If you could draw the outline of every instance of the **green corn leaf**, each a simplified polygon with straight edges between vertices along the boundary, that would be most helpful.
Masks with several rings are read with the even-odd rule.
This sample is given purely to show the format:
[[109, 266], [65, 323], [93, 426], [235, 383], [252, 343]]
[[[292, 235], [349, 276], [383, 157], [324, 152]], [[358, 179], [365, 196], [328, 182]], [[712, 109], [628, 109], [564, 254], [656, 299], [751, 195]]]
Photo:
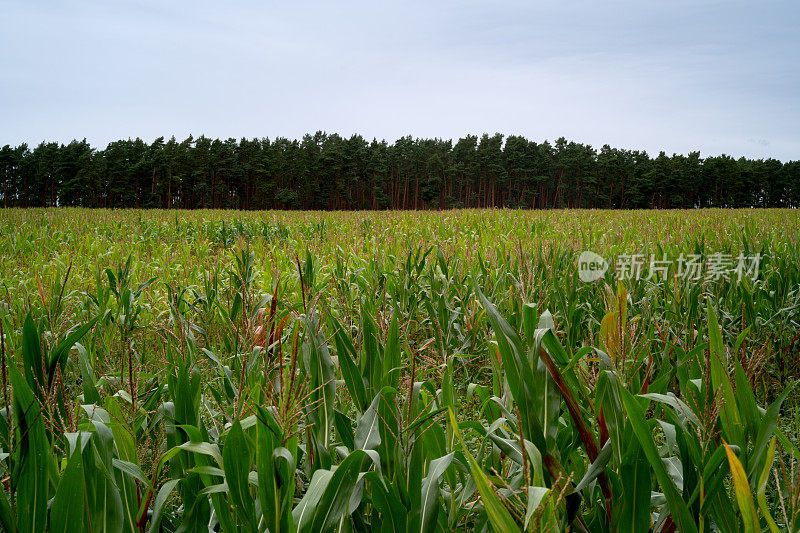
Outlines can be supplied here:
[[769, 479], [769, 474], [771, 470], [775, 456], [776, 439], [774, 436], [770, 442], [765, 461], [764, 467], [761, 473], [758, 484], [757, 497], [758, 505], [767, 523], [771, 533], [779, 533], [780, 530], [772, 517], [766, 499], [766, 489]]
[[114, 458], [112, 461], [113, 466], [117, 469], [138, 481], [148, 489], [152, 488], [149, 480], [142, 471], [139, 466], [127, 461]]
[[451, 452], [450, 454], [431, 461], [428, 468], [428, 474], [423, 483], [422, 488], [422, 498], [421, 496], [422, 510], [420, 520], [422, 532], [426, 532], [433, 531], [435, 527], [439, 496], [439, 483], [442, 476], [449, 467], [455, 454]]
[[206, 442], [187, 442], [178, 446], [178, 448], [184, 450], [212, 457], [218, 465], [223, 466], [223, 458], [217, 445]]
[[622, 489], [623, 504], [619, 524], [619, 533], [636, 533], [649, 530], [651, 523], [651, 476], [647, 458], [641, 446], [636, 443], [631, 443], [634, 449], [627, 452], [624, 461], [619, 470]]
[[736, 359], [734, 370], [734, 380], [736, 387], [736, 393], [737, 399], [741, 408], [741, 413], [744, 419], [746, 429], [751, 439], [755, 439], [761, 418], [755, 397], [740, 362]]
[[45, 530], [47, 515], [47, 502], [49, 498], [49, 473], [51, 458], [51, 447], [45, 432], [43, 417], [37, 400], [27, 383], [14, 364], [9, 365], [11, 383], [14, 393], [14, 411], [17, 424], [15, 459], [15, 470], [12, 475], [12, 484], [16, 486], [18, 531], [36, 533]]
[[239, 420], [235, 420], [224, 441], [223, 454], [223, 462], [226, 482], [230, 491], [230, 497], [240, 518], [247, 522], [252, 522], [254, 514], [254, 501], [249, 489], [249, 478], [251, 459], [249, 446]]
[[574, 488], [574, 492], [579, 492], [585, 488], [601, 474], [603, 473], [608, 463], [612, 456], [612, 448], [611, 441], [607, 441], [599, 453], [596, 459], [591, 463], [584, 476]]
[[383, 367], [383, 386], [398, 387], [401, 369], [401, 357], [399, 333], [398, 313], [394, 313], [390, 325], [384, 352]]
[[336, 523], [346, 513], [352, 513], [356, 509], [348, 508], [352, 494], [356, 487], [363, 462], [368, 455], [363, 451], [357, 449], [346, 457], [333, 473], [324, 490], [314, 511], [314, 517], [309, 531], [324, 531]]
[[623, 455], [626, 451], [626, 443], [624, 438], [625, 422], [622, 403], [619, 398], [616, 373], [606, 370], [600, 372], [595, 389], [596, 412], [603, 414], [609, 437], [617, 464], [621, 464]]
[[542, 421], [537, 416], [536, 409], [542, 402], [540, 396], [544, 391], [535, 392], [532, 388], [535, 381], [531, 364], [525, 352], [522, 340], [519, 335], [502, 316], [494, 305], [484, 296], [482, 292], [478, 290], [477, 295], [486, 312], [486, 316], [494, 331], [501, 356], [504, 374], [514, 400], [522, 415], [525, 435], [538, 449], [543, 451], [547, 450]]
[[157, 533], [160, 529], [160, 523], [163, 516], [167, 501], [170, 495], [175, 488], [181, 481], [180, 479], [173, 479], [165, 482], [159, 490], [156, 496], [153, 507], [153, 511], [150, 524], [149, 533]]
[[[720, 467], [726, 459], [724, 447], [718, 447], [711, 456], [705, 463], [702, 474], [702, 479], [705, 486], [705, 491], [706, 495], [713, 493], [713, 479], [717, 476], [721, 474], [723, 477], [727, 475], [727, 471], [721, 472]], [[697, 483], [688, 501], [688, 505], [692, 505], [696, 499], [700, 494], [702, 484]]]
[[371, 404], [364, 412], [359, 419], [357, 423], [354, 439], [355, 448], [361, 450], [375, 450], [381, 443], [380, 429], [381, 423], [381, 419], [379, 415], [379, 405], [383, 400], [383, 395], [380, 391], [374, 398]]
[[363, 378], [357, 365], [354, 360], [356, 353], [351, 341], [337, 320], [333, 316], [329, 316], [329, 320], [334, 333], [334, 339], [337, 351], [339, 365], [345, 385], [359, 412], [363, 412], [368, 406], [369, 401], [366, 390]]
[[693, 533], [697, 531], [697, 527], [687, 506], [671, 477], [668, 473], [655, 445], [650, 429], [647, 425], [644, 411], [634, 396], [623, 387], [618, 387], [619, 393], [635, 435], [652, 469], [665, 497], [673, 519], [679, 530], [685, 533]]
[[86, 480], [84, 476], [82, 455], [79, 435], [76, 447], [69, 459], [60, 480], [54, 497], [50, 514], [50, 533], [62, 533], [81, 532], [86, 528], [87, 511], [84, 504], [85, 500]]
[[380, 513], [381, 525], [381, 531], [387, 533], [405, 533], [407, 530], [407, 525], [408, 511], [401, 499], [396, 492], [396, 486], [392, 485], [387, 488], [382, 477], [376, 472], [369, 472], [365, 474], [364, 479], [368, 482], [372, 496], [372, 502], [376, 510]]
[[78, 350], [78, 361], [81, 373], [81, 378], [84, 397], [84, 404], [96, 404], [100, 402], [100, 396], [96, 387], [94, 371], [87, 351], [80, 343], [75, 343]]
[[781, 430], [779, 427], [774, 430], [775, 435], [780, 443], [784, 450], [797, 460], [800, 461], [800, 449], [790, 440], [787, 437]]
[[307, 414], [314, 426], [313, 430], [322, 447], [327, 448], [331, 440], [331, 430], [333, 426], [333, 412], [336, 392], [335, 371], [333, 362], [330, 356], [326, 339], [320, 327], [318, 315], [315, 314], [305, 319], [306, 340], [303, 344], [303, 361], [307, 375], [312, 379], [309, 385], [311, 391], [310, 400], [317, 406]]
[[355, 449], [354, 437], [354, 433], [352, 425], [352, 420], [345, 414], [337, 409], [334, 409], [334, 424], [336, 432], [343, 445], [347, 447], [350, 450]]
[[124, 508], [119, 489], [112, 474], [113, 468], [113, 458], [115, 445], [112, 431], [104, 423], [93, 421], [94, 430], [89, 444], [84, 448], [84, 474], [87, 480], [87, 497], [89, 509], [89, 523], [93, 529], [104, 531], [122, 531], [124, 524]]
[[30, 311], [26, 316], [23, 326], [22, 343], [22, 359], [26, 379], [30, 389], [34, 394], [39, 395], [39, 387], [46, 386], [43, 369], [43, 355], [39, 332]]
[[0, 526], [5, 531], [11, 533], [17, 533], [17, 522], [5, 491], [0, 489]]
[[281, 446], [282, 438], [281, 430], [274, 418], [270, 409], [258, 406], [257, 427], [256, 465], [257, 469], [258, 489], [262, 515], [270, 530], [275, 532], [284, 531], [291, 531], [293, 526], [291, 508], [294, 491], [295, 459], [289, 449]]
[[531, 519], [541, 504], [545, 497], [547, 497], [550, 492], [549, 488], [538, 486], [530, 486], [528, 489], [528, 497], [526, 514], [524, 524], [525, 531], [527, 530]]
[[256, 465], [258, 477], [258, 493], [261, 506], [262, 517], [271, 523], [279, 512], [279, 505], [277, 501], [280, 497], [276, 493], [274, 464], [272, 458], [272, 454], [277, 445], [281, 433], [269, 409], [259, 406], [258, 411], [256, 431]]
[[300, 501], [292, 511], [293, 519], [297, 526], [297, 532], [304, 533], [311, 530], [311, 525], [323, 494], [333, 474], [331, 470], [318, 469], [313, 474], [310, 482], [305, 493]]
[[753, 478], [755, 474], [755, 470], [768, 446], [769, 442], [775, 431], [782, 404], [796, 386], [797, 381], [788, 386], [774, 402], [769, 407], [761, 419], [751, 455], [748, 471], [748, 477]]
[[724, 401], [721, 414], [721, 419], [723, 434], [728, 441], [743, 447], [743, 440], [741, 420], [738, 407], [737, 399], [734, 393], [728, 370], [728, 361], [722, 341], [721, 330], [709, 298], [708, 307], [708, 323], [709, 345], [711, 364], [711, 378], [714, 391], [721, 388]]
[[48, 361], [48, 380], [51, 380], [57, 365], [63, 369], [72, 348], [97, 322], [102, 317], [98, 316], [78, 328], [58, 344], [50, 353]]
[[467, 457], [472, 478], [476, 485], [479, 492], [490, 523], [495, 530], [509, 533], [514, 532], [519, 532], [520, 528], [514, 520], [509, 512], [501, 502], [498, 497], [480, 466], [468, 450], [460, 431], [453, 412], [449, 411], [450, 422], [457, 439], [461, 442], [465, 456]]
[[367, 386], [368, 394], [373, 395], [380, 389], [382, 381], [383, 367], [383, 358], [381, 352], [380, 340], [377, 325], [370, 311], [366, 305], [362, 309], [362, 355], [361, 360], [362, 370], [362, 374], [368, 381]]

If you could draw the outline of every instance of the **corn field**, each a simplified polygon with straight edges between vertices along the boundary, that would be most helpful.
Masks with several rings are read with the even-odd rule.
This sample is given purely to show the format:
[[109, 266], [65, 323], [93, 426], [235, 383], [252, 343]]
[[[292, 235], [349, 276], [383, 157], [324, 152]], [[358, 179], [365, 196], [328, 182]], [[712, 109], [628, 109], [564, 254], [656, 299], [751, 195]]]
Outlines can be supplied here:
[[[0, 525], [8, 532], [179, 532], [442, 531], [711, 532], [800, 531], [800, 392], [793, 386], [800, 375], [800, 212], [793, 210], [597, 211], [462, 210], [438, 212], [336, 212], [104, 211], [60, 208], [0, 210], [0, 339], [3, 405], [0, 420]], [[674, 270], [622, 279], [612, 266], [593, 284], [579, 279], [578, 256], [588, 249], [609, 260], [637, 254], [645, 258], [699, 257], [704, 266], [714, 257], [760, 256], [758, 275], [682, 277]]]

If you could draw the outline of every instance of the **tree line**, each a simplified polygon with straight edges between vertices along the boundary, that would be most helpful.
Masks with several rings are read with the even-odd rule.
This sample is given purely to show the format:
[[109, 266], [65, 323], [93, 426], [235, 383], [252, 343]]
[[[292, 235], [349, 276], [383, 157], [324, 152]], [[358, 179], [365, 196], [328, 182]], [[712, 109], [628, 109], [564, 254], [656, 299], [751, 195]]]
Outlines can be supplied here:
[[319, 132], [296, 140], [289, 138], [225, 140], [191, 136], [184, 140], [157, 138], [151, 145], [138, 138], [112, 142], [103, 150], [93, 148], [85, 139], [64, 144], [44, 142], [32, 149], [25, 144], [0, 148], [0, 205], [7, 207], [62, 206], [162, 208], [311, 209], [433, 209], [465, 207], [598, 208], [800, 207], [800, 161], [781, 162], [775, 159], [738, 159], [725, 155], [701, 158], [699, 153], [650, 156], [644, 151], [620, 149], [604, 145], [599, 151], [589, 145], [558, 139], [555, 143], [531, 141], [521, 136], [469, 135], [456, 140], [401, 138], [393, 143]]

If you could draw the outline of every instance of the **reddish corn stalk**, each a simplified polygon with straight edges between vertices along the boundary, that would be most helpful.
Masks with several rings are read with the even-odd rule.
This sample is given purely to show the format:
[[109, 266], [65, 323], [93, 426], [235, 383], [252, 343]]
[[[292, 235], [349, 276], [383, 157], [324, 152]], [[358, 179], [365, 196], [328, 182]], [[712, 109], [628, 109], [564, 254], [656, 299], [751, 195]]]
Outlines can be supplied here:
[[[593, 462], [597, 459], [598, 453], [597, 445], [580, 411], [574, 396], [569, 388], [564, 381], [560, 372], [544, 348], [540, 349], [540, 357], [545, 363], [554, 381], [559, 389], [566, 404], [569, 413], [575, 424], [585, 450], [591, 462]], [[607, 517], [610, 524], [611, 518], [611, 501], [612, 493], [606, 477], [601, 473], [598, 478], [601, 487], [606, 500], [606, 505]]]
[[600, 413], [598, 419], [598, 423], [600, 430], [600, 445], [601, 447], [609, 440], [609, 435], [602, 407], [601, 406]]

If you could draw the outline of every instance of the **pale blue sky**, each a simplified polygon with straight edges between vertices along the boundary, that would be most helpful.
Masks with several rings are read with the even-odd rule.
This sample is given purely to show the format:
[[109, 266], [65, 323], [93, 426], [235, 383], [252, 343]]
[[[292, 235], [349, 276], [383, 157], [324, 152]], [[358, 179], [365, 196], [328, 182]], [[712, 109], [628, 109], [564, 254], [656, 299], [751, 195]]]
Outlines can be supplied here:
[[318, 130], [393, 140], [401, 136], [454, 138], [469, 133], [521, 134], [536, 140], [566, 138], [591, 144], [683, 153], [697, 148], [701, 153], [800, 160], [800, 3], [795, 1], [725, 2], [720, 1], [490, 2], [121, 2], [0, 1], [0, 145], [86, 138], [99, 148], [117, 138], [200, 135], [215, 137], [297, 137]]

